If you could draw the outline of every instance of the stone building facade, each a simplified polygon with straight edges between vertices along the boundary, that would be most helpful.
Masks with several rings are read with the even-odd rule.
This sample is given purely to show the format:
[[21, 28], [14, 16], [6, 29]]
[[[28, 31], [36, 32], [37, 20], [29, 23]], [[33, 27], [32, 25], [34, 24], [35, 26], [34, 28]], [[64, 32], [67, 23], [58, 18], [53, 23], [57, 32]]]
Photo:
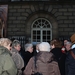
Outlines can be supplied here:
[[73, 4], [52, 4], [48, 2], [30, 2], [24, 3], [26, 2], [22, 3], [18, 3], [19, 2], [15, 3], [9, 3], [8, 6], [8, 11], [7, 26], [7, 37], [20, 36], [24, 36], [28, 39], [31, 40], [32, 38], [31, 39], [32, 34], [31, 36], [32, 32], [31, 34], [32, 30], [31, 32], [32, 28], [31, 27], [34, 21], [39, 18], [43, 18], [47, 19], [50, 23], [52, 27], [52, 33], [51, 37], [53, 37], [50, 39], [56, 38], [60, 38], [62, 40], [64, 38], [69, 38], [74, 32], [75, 34], [75, 5]]

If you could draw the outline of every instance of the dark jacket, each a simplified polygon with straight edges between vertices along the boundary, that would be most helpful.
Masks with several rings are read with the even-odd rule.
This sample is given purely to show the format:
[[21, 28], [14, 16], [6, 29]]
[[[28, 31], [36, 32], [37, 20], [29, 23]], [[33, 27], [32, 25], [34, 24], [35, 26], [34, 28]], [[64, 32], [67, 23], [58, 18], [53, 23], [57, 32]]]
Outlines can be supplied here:
[[39, 52], [36, 57], [37, 60], [36, 61], [37, 70], [35, 67], [35, 63], [34, 59], [36, 58], [33, 57], [30, 59], [24, 71], [24, 75], [29, 75], [33, 74], [37, 72], [42, 73], [42, 75], [60, 75], [59, 66], [58, 68], [58, 64], [55, 60], [54, 62], [53, 55], [54, 54], [47, 52], [42, 52], [44, 51], [40, 52]]
[[50, 51], [54, 54], [56, 60], [59, 61], [62, 55], [61, 48], [54, 48]]
[[65, 58], [66, 56], [63, 52], [62, 54], [61, 48], [55, 48], [50, 51], [54, 54], [56, 60], [57, 60], [61, 74], [61, 75], [65, 75]]
[[[67, 68], [67, 75], [75, 75], [75, 60], [70, 53], [70, 51], [68, 51], [66, 55], [66, 63], [65, 61]], [[72, 50], [75, 55], [75, 48], [72, 49]]]
[[30, 51], [25, 51], [24, 55], [23, 53], [25, 65], [26, 66], [32, 56], [33, 56], [32, 53], [28, 52]]
[[7, 48], [0, 46], [0, 75], [17, 75], [17, 69], [13, 60], [11, 56], [11, 54], [7, 49]]

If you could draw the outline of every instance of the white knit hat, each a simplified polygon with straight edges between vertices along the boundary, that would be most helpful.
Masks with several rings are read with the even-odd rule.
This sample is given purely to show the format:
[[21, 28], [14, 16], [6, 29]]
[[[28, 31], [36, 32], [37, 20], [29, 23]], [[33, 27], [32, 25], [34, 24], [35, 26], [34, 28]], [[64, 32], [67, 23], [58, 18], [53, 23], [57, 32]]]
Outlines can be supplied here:
[[51, 48], [50, 50], [50, 44], [47, 42], [43, 42], [39, 44], [39, 51], [45, 51], [50, 52]]

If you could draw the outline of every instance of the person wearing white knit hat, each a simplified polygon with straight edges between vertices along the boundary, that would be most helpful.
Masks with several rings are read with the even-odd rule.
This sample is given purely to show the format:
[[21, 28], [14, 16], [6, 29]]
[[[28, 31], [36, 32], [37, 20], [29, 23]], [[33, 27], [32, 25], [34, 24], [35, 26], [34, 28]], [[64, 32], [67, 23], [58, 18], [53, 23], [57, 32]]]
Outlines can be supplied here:
[[39, 51], [45, 51], [50, 52], [50, 44], [47, 42], [43, 42], [39, 44]]

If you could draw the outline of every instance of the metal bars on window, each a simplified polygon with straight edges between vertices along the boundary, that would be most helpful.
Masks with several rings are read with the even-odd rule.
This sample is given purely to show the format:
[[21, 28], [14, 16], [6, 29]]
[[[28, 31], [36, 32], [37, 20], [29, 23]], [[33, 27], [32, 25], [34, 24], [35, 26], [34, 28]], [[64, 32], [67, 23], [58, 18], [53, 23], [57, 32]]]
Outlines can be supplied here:
[[32, 29], [31, 34], [31, 42], [37, 42], [35, 43], [40, 42], [49, 42], [52, 38], [52, 26], [50, 22], [48, 22], [50, 21], [44, 18], [39, 18], [35, 20], [32, 24], [31, 29]]

